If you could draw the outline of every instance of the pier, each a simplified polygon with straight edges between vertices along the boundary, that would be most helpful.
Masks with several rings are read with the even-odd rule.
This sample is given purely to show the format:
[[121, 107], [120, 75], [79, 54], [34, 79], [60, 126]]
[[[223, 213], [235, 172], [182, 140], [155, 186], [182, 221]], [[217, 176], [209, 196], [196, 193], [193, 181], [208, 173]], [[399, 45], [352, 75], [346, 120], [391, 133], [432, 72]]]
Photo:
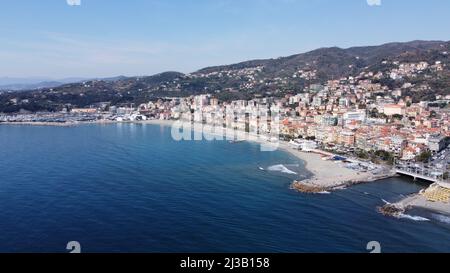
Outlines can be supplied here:
[[438, 179], [438, 178], [424, 174], [423, 172], [412, 171], [405, 169], [399, 168], [395, 168], [396, 173], [399, 174], [400, 174], [413, 177], [415, 181], [416, 180], [419, 179], [432, 182], [435, 183], [441, 180]]

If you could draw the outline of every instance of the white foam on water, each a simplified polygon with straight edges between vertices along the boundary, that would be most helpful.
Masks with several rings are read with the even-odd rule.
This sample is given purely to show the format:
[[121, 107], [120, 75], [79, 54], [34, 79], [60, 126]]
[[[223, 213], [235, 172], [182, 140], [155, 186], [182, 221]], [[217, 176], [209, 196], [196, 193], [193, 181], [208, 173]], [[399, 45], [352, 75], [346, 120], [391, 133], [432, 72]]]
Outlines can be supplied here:
[[390, 205], [391, 203], [383, 199], [382, 200], [386, 205]]
[[450, 224], [450, 217], [448, 216], [443, 215], [439, 214], [432, 214], [432, 217], [440, 222], [448, 224]]
[[323, 192], [318, 192], [318, 194], [331, 194], [331, 192], [327, 191], [321, 191]]
[[430, 219], [424, 217], [418, 216], [414, 216], [406, 214], [401, 213], [396, 217], [403, 219], [407, 219], [415, 221], [419, 221], [423, 222], [426, 221], [430, 221]]
[[281, 164], [277, 165], [274, 165], [267, 168], [268, 171], [279, 172], [285, 173], [288, 174], [298, 174], [295, 172], [290, 170], [285, 166]]

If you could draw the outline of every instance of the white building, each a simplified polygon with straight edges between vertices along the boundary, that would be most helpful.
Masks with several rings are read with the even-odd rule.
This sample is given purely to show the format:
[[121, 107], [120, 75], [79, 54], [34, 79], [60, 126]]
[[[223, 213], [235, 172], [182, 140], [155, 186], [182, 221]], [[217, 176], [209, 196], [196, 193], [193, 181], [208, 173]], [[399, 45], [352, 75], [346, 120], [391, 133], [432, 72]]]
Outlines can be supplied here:
[[366, 115], [365, 111], [356, 111], [354, 112], [346, 112], [343, 116], [344, 121], [359, 121], [364, 122], [366, 119]]

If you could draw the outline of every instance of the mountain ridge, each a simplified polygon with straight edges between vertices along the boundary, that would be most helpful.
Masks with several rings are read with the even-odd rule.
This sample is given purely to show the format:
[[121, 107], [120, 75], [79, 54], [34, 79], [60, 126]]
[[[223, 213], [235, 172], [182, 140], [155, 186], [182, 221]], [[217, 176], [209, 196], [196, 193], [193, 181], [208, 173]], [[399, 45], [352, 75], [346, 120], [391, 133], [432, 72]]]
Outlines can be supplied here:
[[[112, 104], [129, 103], [141, 103], [167, 96], [187, 96], [195, 94], [211, 93], [224, 100], [235, 99], [247, 99], [258, 95], [281, 96], [288, 93], [301, 93], [312, 84], [323, 84], [330, 80], [335, 80], [345, 77], [356, 76], [362, 73], [384, 73], [384, 78], [379, 81], [390, 88], [400, 88], [404, 81], [411, 81], [417, 85], [425, 84], [430, 86], [432, 92], [404, 92], [413, 95], [415, 100], [429, 98], [435, 94], [448, 95], [450, 91], [450, 41], [427, 41], [417, 40], [404, 43], [395, 42], [374, 46], [361, 46], [345, 48], [333, 47], [324, 47], [307, 52], [273, 59], [250, 60], [234, 64], [206, 67], [188, 74], [172, 71], [163, 72], [151, 76], [115, 77], [107, 79], [96, 79], [62, 85], [58, 87], [24, 91], [17, 93], [4, 92], [0, 97], [0, 112], [12, 112], [24, 109], [32, 111], [41, 110], [56, 110], [67, 104], [79, 107], [83, 107], [102, 102], [108, 102]], [[444, 71], [434, 72], [426, 77], [397, 80], [390, 79], [388, 73], [395, 63], [409, 63], [422, 61], [432, 64], [438, 61], [443, 63]], [[25, 105], [10, 105], [11, 98], [27, 101]]]

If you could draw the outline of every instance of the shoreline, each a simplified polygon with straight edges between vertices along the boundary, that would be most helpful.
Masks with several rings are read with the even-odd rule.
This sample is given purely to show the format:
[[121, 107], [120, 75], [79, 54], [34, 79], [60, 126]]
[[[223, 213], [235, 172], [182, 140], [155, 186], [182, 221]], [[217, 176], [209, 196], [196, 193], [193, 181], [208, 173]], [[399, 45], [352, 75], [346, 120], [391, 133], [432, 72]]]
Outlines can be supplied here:
[[100, 120], [98, 121], [87, 121], [67, 122], [0, 122], [0, 126], [3, 125], [9, 125], [30, 126], [40, 126], [59, 127], [67, 127], [84, 125], [95, 124], [114, 124], [119, 123], [121, 122], [104, 120]]
[[[311, 173], [310, 177], [306, 179], [293, 181], [291, 185], [291, 189], [305, 193], [320, 193], [342, 189], [358, 184], [372, 182], [393, 177], [393, 173], [384, 173], [380, 175], [374, 175], [369, 172], [360, 172], [343, 166], [344, 163], [337, 161], [324, 160], [320, 154], [316, 153], [309, 153], [297, 150], [291, 147], [288, 142], [280, 140], [276, 143], [270, 142], [266, 136], [246, 132], [229, 128], [219, 128], [212, 132], [208, 131], [201, 131], [205, 128], [199, 123], [195, 123], [192, 127], [193, 132], [203, 132], [202, 137], [209, 136], [222, 138], [222, 140], [231, 140], [246, 141], [260, 144], [272, 149], [277, 150], [278, 149], [291, 155], [303, 162], [307, 171]], [[45, 122], [4, 122], [0, 124], [7, 125], [51, 126], [58, 126], [65, 127], [94, 124], [145, 124], [167, 126], [172, 126], [177, 120], [154, 120], [136, 121], [107, 121], [103, 120], [99, 121], [61, 123]]]
[[70, 122], [71, 123], [65, 122], [59, 122], [61, 123], [53, 122], [0, 122], [0, 126], [3, 125], [10, 125], [29, 126], [47, 126], [62, 127], [75, 126], [79, 124], [80, 123]]
[[88, 121], [66, 122], [0, 122], [0, 126], [3, 125], [12, 125], [35, 126], [44, 126], [63, 127], [76, 126], [87, 125], [120, 124], [143, 124], [166, 125], [172, 125], [174, 121], [170, 120], [158, 120], [136, 121], [120, 121], [100, 120], [98, 121]]
[[[373, 182], [396, 176], [394, 173], [386, 171], [379, 175], [372, 175], [370, 171], [364, 172], [353, 170], [346, 167], [342, 162], [336, 161], [324, 160], [320, 154], [316, 153], [309, 153], [293, 149], [288, 142], [280, 140], [276, 143], [268, 141], [266, 136], [253, 134], [238, 130], [234, 130], [230, 128], [222, 128], [217, 132], [204, 132], [205, 135], [212, 135], [227, 136], [232, 135], [237, 139], [264, 145], [271, 146], [279, 150], [287, 153], [302, 161], [306, 169], [311, 175], [310, 177], [302, 180], [296, 180], [292, 182], [291, 189], [305, 193], [321, 193], [343, 189], [357, 184]], [[144, 124], [171, 125], [176, 121], [160, 120], [143, 121]], [[195, 133], [199, 129], [194, 126], [192, 129]], [[203, 124], [194, 124], [200, 126]]]
[[[218, 137], [224, 141], [229, 140], [247, 141], [263, 145], [267, 148], [286, 152], [303, 162], [307, 171], [312, 174], [310, 178], [292, 181], [291, 189], [305, 193], [319, 193], [343, 189], [350, 186], [362, 183], [366, 183], [384, 179], [395, 176], [391, 173], [384, 173], [380, 175], [374, 175], [369, 172], [362, 172], [347, 168], [342, 162], [336, 161], [324, 160], [320, 154], [316, 153], [309, 153], [297, 150], [291, 147], [289, 143], [285, 141], [279, 140], [275, 143], [269, 141], [267, 136], [255, 134], [229, 128], [219, 128], [212, 132], [208, 131], [203, 131], [203, 124], [198, 123], [194, 123], [191, 131], [203, 133], [201, 138], [210, 137]], [[91, 124], [145, 124], [165, 126], [171, 126], [178, 120], [158, 120], [155, 119], [143, 121], [125, 121], [121, 122], [115, 121], [104, 121], [77, 122], [63, 123], [41, 122], [5, 122], [0, 124], [9, 125], [52, 126], [60, 126], [64, 127]]]

